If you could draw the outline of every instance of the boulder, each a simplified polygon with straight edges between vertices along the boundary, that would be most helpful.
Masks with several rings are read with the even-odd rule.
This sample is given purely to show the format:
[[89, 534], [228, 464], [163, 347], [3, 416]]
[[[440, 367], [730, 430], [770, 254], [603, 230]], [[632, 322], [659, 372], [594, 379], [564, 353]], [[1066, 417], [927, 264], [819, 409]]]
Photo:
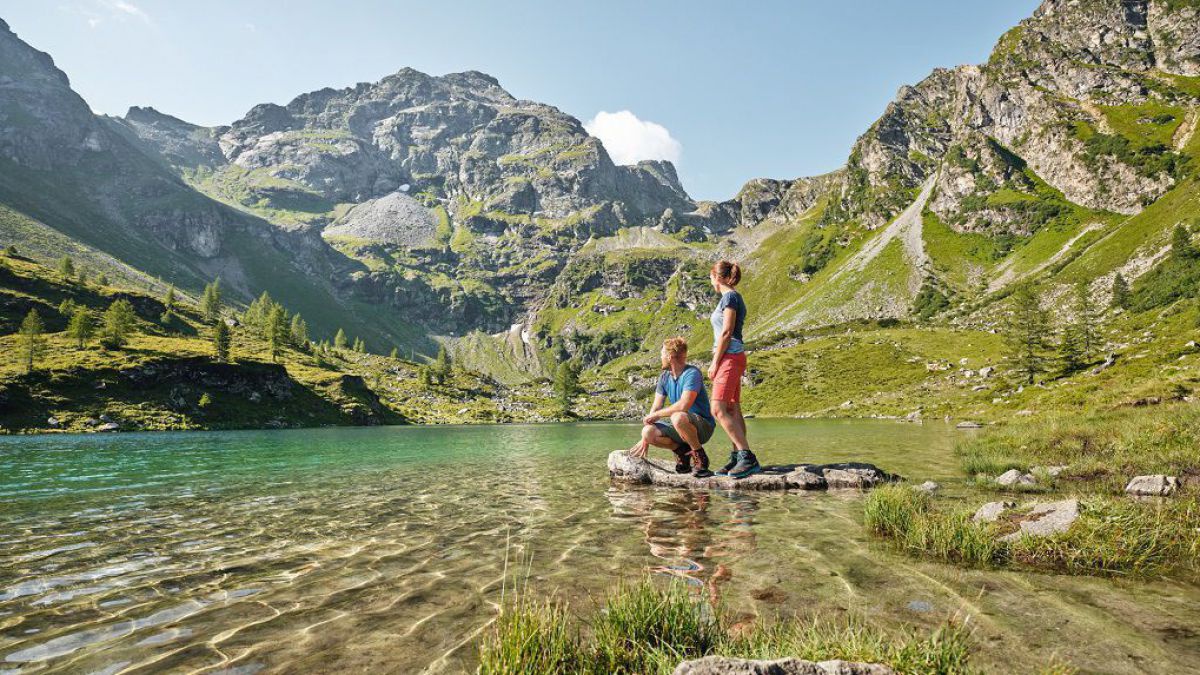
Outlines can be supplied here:
[[96, 427], [96, 431], [101, 432], [114, 432], [119, 431], [120, 427], [117, 423], [113, 422], [108, 422]]
[[755, 490], [815, 490], [835, 488], [869, 488], [881, 483], [894, 481], [898, 478], [870, 464], [860, 463], [843, 463], [823, 465], [799, 464], [764, 466], [764, 472], [742, 479], [720, 476], [698, 478], [688, 474], [678, 474], [672, 469], [653, 460], [630, 457], [624, 450], [610, 452], [607, 462], [610, 477], [619, 482], [674, 487]]
[[1132, 478], [1125, 489], [1126, 493], [1137, 496], [1169, 496], [1175, 493], [1179, 487], [1179, 480], [1176, 476], [1156, 475], [1143, 475]]
[[681, 662], [674, 671], [674, 675], [894, 675], [895, 671], [887, 665], [849, 662], [839, 660], [825, 661], [820, 663], [793, 658], [773, 660], [753, 660], [714, 656]]
[[1032, 536], [1036, 537], [1047, 536], [1067, 531], [1073, 523], [1077, 520], [1079, 515], [1077, 499], [1068, 499], [1051, 503], [1035, 504], [1029, 513], [1022, 515], [1018, 521], [1020, 527], [1018, 531], [1001, 537], [1001, 541], [1013, 541], [1023, 536]]
[[47, 419], [47, 425], [51, 428], [58, 428], [61, 426], [61, 422], [57, 418], [52, 416]]
[[1016, 469], [1010, 469], [996, 478], [995, 482], [1000, 485], [1006, 487], [1011, 487], [1019, 485], [1032, 485], [1036, 484], [1036, 478], [1031, 474], [1022, 472]]
[[939, 484], [933, 481], [926, 481], [919, 486], [915, 489], [931, 494], [935, 492], [940, 488]]
[[1002, 514], [1009, 509], [1015, 508], [1016, 502], [1005, 501], [1003, 502], [990, 502], [983, 505], [976, 511], [972, 518], [973, 522], [996, 522]]

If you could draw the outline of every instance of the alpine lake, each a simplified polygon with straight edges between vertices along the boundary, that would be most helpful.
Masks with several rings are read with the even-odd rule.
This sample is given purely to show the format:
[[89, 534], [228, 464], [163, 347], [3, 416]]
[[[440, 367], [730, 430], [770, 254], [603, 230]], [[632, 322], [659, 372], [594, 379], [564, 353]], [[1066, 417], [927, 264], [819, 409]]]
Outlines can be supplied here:
[[[954, 618], [973, 627], [974, 664], [990, 672], [1028, 672], [1056, 657], [1088, 672], [1131, 673], [1200, 671], [1200, 587], [1168, 579], [1144, 581], [970, 569], [911, 559], [870, 536], [861, 525], [862, 493], [852, 490], [776, 493], [684, 490], [612, 484], [605, 468], [606, 454], [636, 441], [637, 423], [344, 428], [273, 431], [0, 437], [0, 673], [223, 672], [465, 672], [475, 668], [477, 642], [515, 586], [538, 597], [556, 594], [586, 616], [616, 584], [650, 575], [675, 578], [743, 620], [839, 613], [924, 632]], [[916, 482], [932, 479], [943, 485], [941, 496], [978, 503], [989, 500], [966, 487], [952, 447], [963, 431], [938, 423], [753, 419], [748, 434], [764, 463], [866, 461]], [[720, 432], [708, 446], [715, 465], [724, 462], [727, 444]]]

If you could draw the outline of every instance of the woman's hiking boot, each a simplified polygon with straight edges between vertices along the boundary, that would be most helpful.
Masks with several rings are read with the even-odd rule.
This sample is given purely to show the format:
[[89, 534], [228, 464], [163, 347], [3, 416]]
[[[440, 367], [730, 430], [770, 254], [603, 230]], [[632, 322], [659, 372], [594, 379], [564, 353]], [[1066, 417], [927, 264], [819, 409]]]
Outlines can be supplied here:
[[690, 453], [690, 449], [685, 443], [672, 450], [677, 459], [674, 471], [678, 474], [686, 474], [691, 473], [692, 469]]
[[728, 475], [736, 479], [741, 479], [762, 472], [762, 468], [753, 452], [748, 449], [737, 452], [737, 463], [729, 470]]
[[715, 472], [715, 475], [720, 476], [725, 476], [729, 474], [731, 470], [735, 467], [738, 461], [738, 453], [736, 449], [730, 451], [729, 460], [722, 468]]
[[698, 448], [698, 449], [691, 451], [692, 459], [692, 463], [694, 470], [692, 475], [697, 478], [704, 478], [713, 476], [713, 474], [709, 469], [709, 459], [703, 447]]

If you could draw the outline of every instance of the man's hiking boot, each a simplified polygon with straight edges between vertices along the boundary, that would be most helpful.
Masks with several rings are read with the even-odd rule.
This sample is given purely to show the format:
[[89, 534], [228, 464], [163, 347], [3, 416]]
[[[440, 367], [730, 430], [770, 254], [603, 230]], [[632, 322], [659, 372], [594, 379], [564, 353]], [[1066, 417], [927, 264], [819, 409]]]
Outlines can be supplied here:
[[691, 451], [692, 459], [694, 470], [692, 475], [697, 478], [706, 478], [714, 475], [709, 469], [709, 459], [703, 447], [698, 448], [698, 449]]
[[728, 475], [736, 479], [741, 479], [762, 472], [762, 468], [753, 452], [748, 450], [737, 451], [737, 463], [729, 470]]
[[738, 459], [738, 453], [736, 449], [730, 451], [729, 460], [723, 467], [715, 472], [715, 475], [720, 476], [725, 476], [729, 474], [732, 469], [736, 466]]
[[692, 469], [690, 453], [690, 449], [685, 443], [672, 450], [677, 459], [674, 471], [678, 474], [687, 474], [691, 473]]

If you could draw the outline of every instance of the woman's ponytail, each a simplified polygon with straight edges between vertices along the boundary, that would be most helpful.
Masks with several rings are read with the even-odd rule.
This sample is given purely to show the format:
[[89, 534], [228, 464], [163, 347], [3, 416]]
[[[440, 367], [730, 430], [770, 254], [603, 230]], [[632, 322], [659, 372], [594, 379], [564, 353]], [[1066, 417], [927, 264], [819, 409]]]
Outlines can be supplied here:
[[721, 260], [714, 264], [711, 271], [716, 277], [720, 281], [731, 287], [736, 287], [741, 279], [741, 271], [740, 267], [737, 263], [726, 260]]

